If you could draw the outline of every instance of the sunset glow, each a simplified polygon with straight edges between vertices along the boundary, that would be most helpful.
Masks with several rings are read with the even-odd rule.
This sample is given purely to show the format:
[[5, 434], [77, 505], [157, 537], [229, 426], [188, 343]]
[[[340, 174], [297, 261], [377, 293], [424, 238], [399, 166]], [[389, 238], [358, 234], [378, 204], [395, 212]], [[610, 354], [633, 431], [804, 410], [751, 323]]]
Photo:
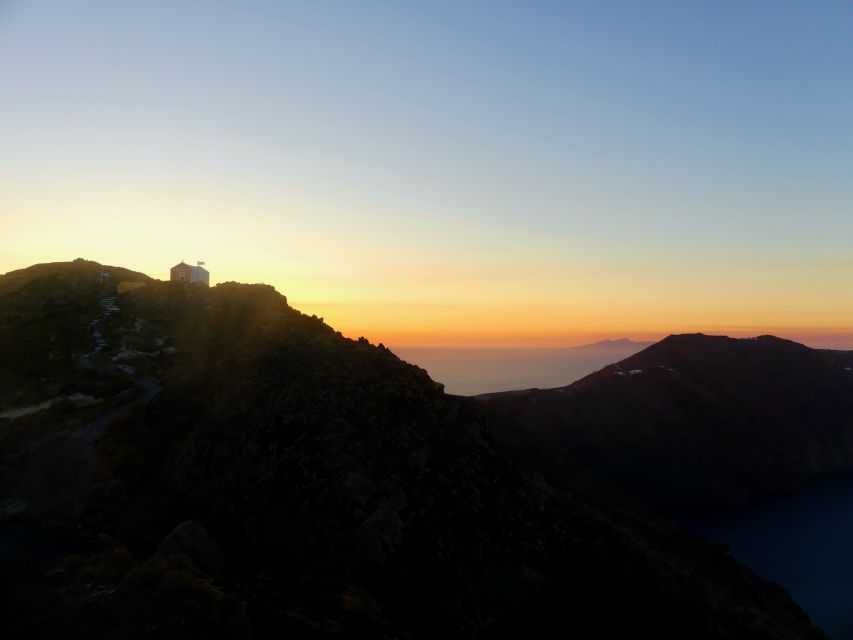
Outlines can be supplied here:
[[[161, 7], [173, 19], [156, 21], [125, 4], [105, 3], [83, 10], [70, 3], [12, 3], [0, 9], [0, 71], [5, 79], [0, 107], [0, 273], [41, 262], [83, 258], [133, 268], [163, 279], [176, 261], [206, 260], [213, 283], [231, 280], [272, 284], [303, 312], [318, 315], [347, 335], [390, 345], [493, 346], [569, 346], [604, 338], [657, 339], [670, 333], [699, 331], [740, 336], [772, 332], [820, 346], [853, 347], [853, 220], [851, 86], [853, 50], [842, 20], [829, 11], [805, 16], [741, 8], [736, 24], [719, 7], [703, 17], [673, 14], [663, 5], [612, 21], [604, 12], [548, 8], [540, 14], [519, 13], [518, 7], [471, 6], [448, 25], [438, 5], [411, 11], [349, 5], [319, 8], [266, 5], [252, 12], [217, 3]], [[774, 58], [775, 44], [805, 34], [821, 36], [794, 58]], [[574, 56], [579, 46], [611, 57]], [[717, 56], [740, 59], [738, 66], [714, 64]], [[696, 36], [688, 56], [673, 53]], [[49, 51], [32, 43], [52, 40]]]

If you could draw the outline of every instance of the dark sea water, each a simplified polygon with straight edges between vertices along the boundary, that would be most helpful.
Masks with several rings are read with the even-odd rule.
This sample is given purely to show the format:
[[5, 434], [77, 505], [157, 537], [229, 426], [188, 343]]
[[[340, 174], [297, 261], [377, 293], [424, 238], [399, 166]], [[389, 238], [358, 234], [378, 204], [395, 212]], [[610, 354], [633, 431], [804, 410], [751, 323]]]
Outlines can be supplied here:
[[621, 360], [641, 350], [645, 345], [636, 344], [623, 347], [583, 347], [571, 349], [489, 349], [467, 348], [393, 348], [394, 352], [403, 359], [427, 370], [433, 379], [444, 384], [448, 393], [464, 395], [532, 388], [549, 388], [567, 385], [607, 365]]
[[734, 555], [764, 578], [776, 581], [785, 587], [816, 624], [833, 640], [853, 640], [853, 476], [848, 475], [824, 480], [795, 495], [775, 498], [752, 507], [718, 513], [678, 518], [679, 522], [715, 541], [729, 545]]

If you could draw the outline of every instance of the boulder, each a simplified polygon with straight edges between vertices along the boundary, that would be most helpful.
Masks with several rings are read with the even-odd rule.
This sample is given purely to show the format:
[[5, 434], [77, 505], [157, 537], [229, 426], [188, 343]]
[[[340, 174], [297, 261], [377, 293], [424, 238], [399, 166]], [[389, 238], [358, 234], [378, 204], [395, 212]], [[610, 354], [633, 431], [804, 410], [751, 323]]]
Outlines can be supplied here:
[[216, 574], [225, 566], [225, 554], [220, 546], [208, 533], [204, 526], [192, 520], [179, 524], [161, 543], [155, 553], [155, 557], [163, 557], [180, 554], [190, 557], [201, 570], [209, 574]]
[[97, 536], [97, 540], [105, 547], [109, 549], [122, 549], [126, 547], [121, 541], [116, 538], [105, 533], [99, 533]]
[[0, 502], [0, 522], [12, 521], [22, 517], [29, 511], [29, 505], [26, 501], [18, 499], [10, 498]]

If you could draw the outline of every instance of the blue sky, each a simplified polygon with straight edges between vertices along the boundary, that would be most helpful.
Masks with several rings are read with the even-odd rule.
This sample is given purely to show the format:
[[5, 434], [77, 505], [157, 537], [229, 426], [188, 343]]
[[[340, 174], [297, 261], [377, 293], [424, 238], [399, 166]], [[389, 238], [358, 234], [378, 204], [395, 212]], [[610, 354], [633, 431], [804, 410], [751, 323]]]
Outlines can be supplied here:
[[[495, 342], [580, 334], [667, 331], [671, 328], [776, 327], [834, 329], [850, 328], [852, 306], [837, 299], [851, 293], [853, 218], [853, 2], [303, 3], [275, 2], [3, 2], [0, 6], [0, 234], [0, 272], [36, 261], [89, 256], [163, 274], [168, 256], [208, 258], [216, 279], [268, 279], [306, 307], [316, 306], [353, 331], [384, 332], [376, 318], [382, 305], [416, 305], [402, 316], [428, 313], [423, 308], [469, 307], [435, 318], [441, 333], [482, 321], [509, 298], [554, 318], [553, 326], [510, 326]], [[118, 229], [146, 238], [159, 231], [158, 250], [144, 252]], [[177, 217], [183, 221], [167, 239], [162, 232]], [[636, 325], [611, 319], [636, 313]], [[348, 304], [337, 318], [331, 308]]]

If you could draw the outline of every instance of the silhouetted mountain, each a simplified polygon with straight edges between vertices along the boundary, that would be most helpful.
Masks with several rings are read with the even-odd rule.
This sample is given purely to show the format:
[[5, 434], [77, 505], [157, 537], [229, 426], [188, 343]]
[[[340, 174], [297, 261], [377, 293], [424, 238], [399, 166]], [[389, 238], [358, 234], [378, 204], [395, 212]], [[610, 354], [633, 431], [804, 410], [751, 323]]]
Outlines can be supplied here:
[[564, 388], [500, 393], [481, 397], [494, 410], [521, 422], [539, 441], [558, 454], [568, 456], [595, 474], [654, 506], [682, 506], [738, 504], [760, 495], [795, 489], [817, 474], [850, 469], [853, 464], [853, 352], [818, 350], [771, 336], [743, 339], [698, 335], [674, 335], [616, 364], [604, 368]]
[[[114, 401], [110, 422], [97, 419], [72, 432], [72, 438], [100, 430], [97, 463], [83, 495], [69, 495], [69, 504], [20, 520], [21, 501], [1, 504], [0, 549], [23, 549], [17, 557], [4, 557], [2, 612], [6, 630], [31, 636], [74, 633], [79, 637], [239, 637], [328, 637], [586, 637], [807, 638], [822, 637], [782, 588], [759, 579], [719, 547], [632, 508], [540, 455], [525, 433], [505, 423], [493, 426], [502, 438], [495, 440], [479, 401], [449, 396], [420, 369], [403, 362], [382, 346], [346, 339], [318, 319], [295, 311], [269, 286], [228, 283], [209, 288], [179, 283], [152, 283], [118, 297], [119, 312], [103, 322], [107, 359], [91, 356], [99, 376], [132, 376], [149, 391], [136, 405]], [[60, 473], [67, 456], [53, 455], [51, 473], [70, 484]], [[38, 472], [41, 456], [7, 474]], [[67, 290], [58, 280], [46, 296]]]

